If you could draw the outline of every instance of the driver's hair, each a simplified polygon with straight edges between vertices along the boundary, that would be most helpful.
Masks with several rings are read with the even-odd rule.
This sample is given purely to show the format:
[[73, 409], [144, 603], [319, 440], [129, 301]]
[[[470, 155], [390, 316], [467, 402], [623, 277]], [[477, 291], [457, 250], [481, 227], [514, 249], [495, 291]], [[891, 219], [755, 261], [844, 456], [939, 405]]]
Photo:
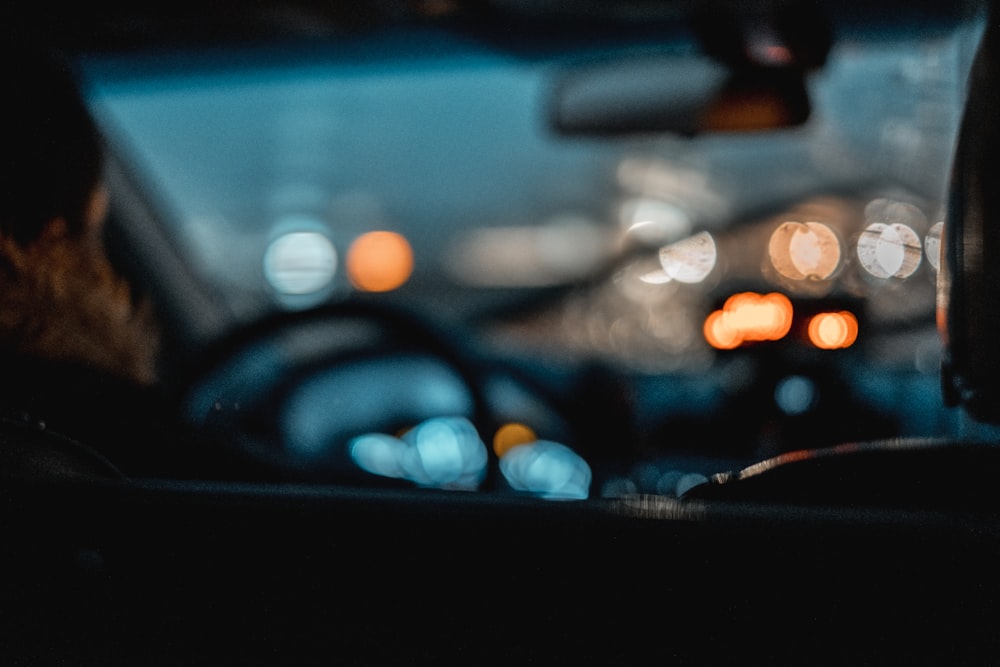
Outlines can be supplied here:
[[0, 207], [0, 234], [23, 245], [36, 241], [50, 221], [62, 218], [70, 234], [77, 235], [84, 233], [87, 208], [102, 176], [103, 151], [98, 133], [82, 99], [73, 75], [63, 61], [32, 46], [17, 44], [4, 46], [0, 53], [0, 85], [4, 90], [5, 131], [0, 154], [0, 182], [4, 198]]
[[156, 376], [159, 337], [148, 308], [135, 305], [129, 285], [114, 270], [103, 245], [103, 146], [71, 71], [57, 59], [36, 49], [7, 46], [1, 48], [0, 77], [7, 113], [0, 154], [0, 355], [20, 355], [79, 364], [143, 383], [151, 383]]

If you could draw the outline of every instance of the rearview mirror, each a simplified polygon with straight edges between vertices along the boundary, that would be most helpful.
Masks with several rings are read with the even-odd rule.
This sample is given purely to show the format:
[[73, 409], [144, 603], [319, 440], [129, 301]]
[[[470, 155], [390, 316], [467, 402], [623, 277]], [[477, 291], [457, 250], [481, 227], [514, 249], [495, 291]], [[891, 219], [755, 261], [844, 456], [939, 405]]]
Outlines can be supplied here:
[[801, 125], [809, 119], [810, 105], [803, 72], [797, 67], [749, 65], [735, 70], [708, 58], [662, 57], [645, 57], [619, 60], [572, 71], [557, 84], [551, 111], [552, 127], [561, 134], [606, 135], [661, 132], [691, 135], [707, 132], [767, 130]]
[[796, 2], [773, 2], [756, 7], [706, 2], [698, 4], [689, 16], [693, 39], [699, 50], [681, 55], [648, 56], [625, 56], [596, 65], [588, 65], [570, 72], [557, 84], [552, 107], [551, 125], [559, 133], [602, 135], [661, 132], [691, 135], [706, 132], [771, 130], [802, 125], [809, 119], [811, 107], [806, 84], [807, 74], [824, 66], [834, 41], [829, 22], [814, 2], [803, 0]]

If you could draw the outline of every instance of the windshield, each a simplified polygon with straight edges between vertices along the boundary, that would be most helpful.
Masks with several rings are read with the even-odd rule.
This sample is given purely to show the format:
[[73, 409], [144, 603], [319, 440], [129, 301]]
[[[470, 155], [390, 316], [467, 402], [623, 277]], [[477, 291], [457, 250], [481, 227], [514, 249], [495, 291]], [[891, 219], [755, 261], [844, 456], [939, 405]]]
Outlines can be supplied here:
[[304, 309], [359, 297], [399, 304], [473, 335], [483, 354], [530, 366], [551, 386], [585, 377], [607, 389], [598, 402], [611, 427], [600, 459], [614, 461], [601, 477], [602, 493], [663, 488], [666, 473], [688, 472], [661, 463], [677, 456], [743, 461], [798, 448], [868, 438], [953, 435], [979, 429], [940, 405], [940, 341], [934, 323], [936, 274], [947, 183], [969, 66], [981, 23], [976, 11], [956, 11], [896, 32], [834, 23], [834, 44], [824, 63], [805, 78], [812, 113], [802, 125], [748, 132], [575, 132], [552, 121], [568, 85], [623, 71], [623, 63], [707, 78], [716, 72], [684, 23], [660, 18], [564, 39], [529, 31], [519, 40], [503, 29], [454, 21], [391, 22], [355, 31], [214, 48], [90, 54], [84, 61], [91, 102], [109, 141], [156, 208], [168, 239], [223, 314], [223, 321], [252, 322], [275, 312]]

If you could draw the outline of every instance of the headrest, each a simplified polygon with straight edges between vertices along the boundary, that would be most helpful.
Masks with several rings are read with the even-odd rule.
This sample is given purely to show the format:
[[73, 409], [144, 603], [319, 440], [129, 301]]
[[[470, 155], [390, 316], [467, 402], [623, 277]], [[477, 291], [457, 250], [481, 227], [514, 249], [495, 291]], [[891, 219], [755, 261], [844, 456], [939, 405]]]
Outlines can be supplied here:
[[985, 31], [970, 74], [968, 95], [953, 165], [938, 291], [938, 325], [944, 339], [942, 374], [945, 403], [952, 406], [962, 405], [973, 418], [983, 422], [1000, 423], [1000, 167], [1000, 25], [997, 18], [1000, 11], [993, 2]]

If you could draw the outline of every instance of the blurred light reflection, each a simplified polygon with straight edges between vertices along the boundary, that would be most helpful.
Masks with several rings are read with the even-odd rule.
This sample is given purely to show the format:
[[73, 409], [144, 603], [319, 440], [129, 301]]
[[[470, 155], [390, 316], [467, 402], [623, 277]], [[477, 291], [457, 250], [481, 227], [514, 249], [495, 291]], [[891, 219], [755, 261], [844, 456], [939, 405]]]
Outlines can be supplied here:
[[712, 235], [707, 232], [701, 232], [695, 235], [661, 248], [659, 252], [660, 262], [665, 273], [672, 279], [683, 283], [696, 284], [704, 281], [711, 273], [716, 265], [718, 255], [716, 245]]
[[932, 226], [925, 237], [924, 246], [926, 256], [929, 262], [936, 272], [940, 267], [941, 249], [941, 242], [944, 225], [944, 221], [939, 221]]
[[412, 274], [414, 263], [412, 248], [406, 238], [400, 234], [388, 231], [372, 231], [362, 235], [353, 242], [348, 250], [346, 264], [347, 274], [353, 285], [360, 290], [370, 292], [385, 292], [394, 290], [405, 284]]
[[705, 322], [704, 329], [704, 335], [708, 343], [714, 348], [723, 350], [734, 349], [742, 345], [743, 341], [741, 333], [734, 328], [727, 326], [725, 319], [725, 314], [722, 310], [713, 312], [709, 315]]
[[862, 267], [874, 277], [883, 279], [894, 278], [904, 279], [910, 277], [917, 269], [921, 261], [922, 253], [921, 243], [915, 231], [908, 226], [900, 223], [888, 224], [878, 222], [870, 224], [862, 233], [857, 242], [857, 254]]
[[840, 267], [842, 251], [839, 238], [829, 226], [818, 222], [784, 222], [771, 235], [768, 248], [769, 259], [776, 270], [783, 276], [792, 280], [826, 280], [832, 277]]
[[621, 221], [628, 236], [646, 245], [658, 245], [675, 241], [691, 233], [692, 222], [690, 216], [678, 205], [672, 202], [651, 198], [637, 198], [623, 202], [620, 213]]
[[463, 418], [450, 417], [426, 420], [398, 438], [382, 434], [367, 434], [354, 438], [349, 445], [350, 457], [362, 470], [381, 476], [407, 480], [421, 486], [438, 488], [475, 490], [486, 475], [487, 459], [486, 449], [472, 423]]
[[672, 281], [670, 277], [664, 270], [654, 270], [645, 273], [639, 276], [639, 280], [645, 284], [654, 285], [663, 285]]
[[523, 424], [517, 423], [508, 423], [500, 427], [494, 436], [493, 443], [493, 447], [494, 451], [498, 457], [503, 457], [511, 448], [521, 445], [533, 442], [537, 440], [537, 436], [531, 428]]
[[349, 446], [351, 456], [357, 465], [368, 472], [385, 477], [401, 479], [407, 477], [401, 464], [404, 457], [407, 445], [398, 438], [383, 434], [374, 433], [360, 436], [354, 439]]
[[703, 329], [704, 336], [709, 344], [716, 349], [732, 349], [740, 346], [747, 342], [776, 341], [784, 337], [790, 331], [793, 315], [793, 309], [790, 299], [779, 293], [772, 293], [765, 295], [748, 292], [734, 295], [727, 300], [722, 309], [712, 312], [706, 320]]
[[799, 375], [792, 375], [781, 380], [776, 386], [774, 395], [776, 404], [783, 413], [790, 416], [798, 416], [806, 413], [816, 405], [818, 397], [818, 392], [815, 382], [807, 377]]
[[584, 459], [562, 444], [544, 440], [513, 447], [499, 461], [500, 472], [514, 490], [535, 494], [548, 499], [586, 499], [589, 495], [589, 489], [592, 478], [591, 469]]
[[452, 417], [431, 419], [420, 424], [403, 435], [403, 441], [410, 445], [410, 455], [404, 459], [404, 466], [411, 480], [425, 486], [471, 489], [477, 488], [486, 474], [487, 458], [486, 448], [472, 423], [465, 418]]
[[323, 291], [332, 282], [337, 266], [337, 252], [330, 240], [323, 233], [308, 231], [298, 231], [284, 234], [271, 242], [264, 254], [263, 263], [265, 277], [269, 285], [281, 294], [292, 295], [308, 295]]
[[858, 335], [858, 323], [856, 317], [851, 313], [846, 311], [817, 314], [811, 318], [808, 327], [808, 335], [811, 343], [817, 348], [827, 350], [841, 349], [849, 347], [856, 342]]

